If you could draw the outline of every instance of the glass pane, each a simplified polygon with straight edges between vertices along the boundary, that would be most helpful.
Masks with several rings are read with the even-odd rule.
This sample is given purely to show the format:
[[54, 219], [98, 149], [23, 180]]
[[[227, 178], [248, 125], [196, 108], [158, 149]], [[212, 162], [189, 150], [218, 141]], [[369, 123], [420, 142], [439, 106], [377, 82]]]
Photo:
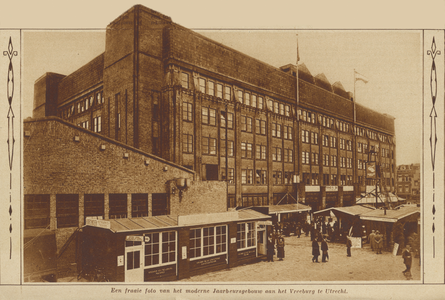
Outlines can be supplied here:
[[133, 269], [133, 252], [128, 252], [127, 255], [127, 270], [129, 270]]
[[134, 269], [136, 269], [140, 267], [140, 251], [135, 251], [134, 254]]

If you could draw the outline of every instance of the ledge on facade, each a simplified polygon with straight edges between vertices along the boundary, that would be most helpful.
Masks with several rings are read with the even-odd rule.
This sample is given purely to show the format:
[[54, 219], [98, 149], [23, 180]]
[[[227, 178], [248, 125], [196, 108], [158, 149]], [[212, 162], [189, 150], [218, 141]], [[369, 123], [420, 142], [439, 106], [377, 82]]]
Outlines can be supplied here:
[[91, 131], [79, 126], [73, 124], [64, 120], [59, 117], [53, 116], [38, 118], [33, 118], [29, 117], [24, 120], [24, 124], [30, 123], [41, 122], [55, 121], [79, 131], [89, 135], [93, 136], [102, 140], [106, 142], [114, 144], [118, 146], [129, 150], [150, 158], [179, 169], [187, 172], [193, 174], [195, 177], [196, 172], [185, 167], [174, 163], [152, 154], [145, 152], [141, 150], [125, 144], [97, 133]]

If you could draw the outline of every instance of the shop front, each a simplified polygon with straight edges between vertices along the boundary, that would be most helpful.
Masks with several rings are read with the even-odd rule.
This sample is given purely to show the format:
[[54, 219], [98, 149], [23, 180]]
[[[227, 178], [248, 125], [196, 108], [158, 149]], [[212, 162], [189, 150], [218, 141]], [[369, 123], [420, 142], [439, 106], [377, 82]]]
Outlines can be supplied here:
[[100, 220], [100, 222], [90, 222], [82, 229], [82, 268], [87, 272], [91, 272], [95, 269], [103, 269], [108, 281], [124, 282], [174, 281], [196, 275], [249, 263], [254, 263], [265, 255], [265, 243], [267, 239], [266, 222], [271, 217], [252, 210], [244, 210], [231, 212], [173, 217], [168, 215], [127, 219]]

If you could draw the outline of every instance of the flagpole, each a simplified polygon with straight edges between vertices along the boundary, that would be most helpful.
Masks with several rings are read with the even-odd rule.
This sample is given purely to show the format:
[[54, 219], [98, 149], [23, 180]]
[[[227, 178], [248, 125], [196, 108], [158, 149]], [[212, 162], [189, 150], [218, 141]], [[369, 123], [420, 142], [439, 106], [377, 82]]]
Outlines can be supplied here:
[[[299, 69], [298, 65], [299, 61], [299, 51], [298, 38], [298, 34], [296, 34], [297, 42], [297, 49], [296, 70], [296, 92], [297, 96], [296, 98], [297, 102], [296, 107], [297, 123], [297, 127], [298, 131], [294, 134], [294, 137], [297, 141], [297, 136], [299, 136], [299, 127], [300, 129], [299, 122], [299, 117], [298, 113], [299, 107]], [[300, 164], [301, 160], [300, 153], [300, 148], [298, 147], [296, 155], [298, 170], [298, 175], [297, 179], [300, 175]], [[295, 188], [296, 196], [297, 208], [298, 210], [298, 195], [297, 182]], [[296, 144], [299, 145], [299, 144], [300, 143]]]

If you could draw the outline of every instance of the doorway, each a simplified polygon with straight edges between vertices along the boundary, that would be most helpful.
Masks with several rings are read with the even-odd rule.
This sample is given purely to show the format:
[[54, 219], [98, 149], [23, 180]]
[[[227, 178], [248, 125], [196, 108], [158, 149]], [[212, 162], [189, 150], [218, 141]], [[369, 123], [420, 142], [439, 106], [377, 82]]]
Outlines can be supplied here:
[[142, 236], [127, 236], [125, 251], [125, 282], [144, 282], [143, 269], [143, 258], [144, 260], [143, 249]]

